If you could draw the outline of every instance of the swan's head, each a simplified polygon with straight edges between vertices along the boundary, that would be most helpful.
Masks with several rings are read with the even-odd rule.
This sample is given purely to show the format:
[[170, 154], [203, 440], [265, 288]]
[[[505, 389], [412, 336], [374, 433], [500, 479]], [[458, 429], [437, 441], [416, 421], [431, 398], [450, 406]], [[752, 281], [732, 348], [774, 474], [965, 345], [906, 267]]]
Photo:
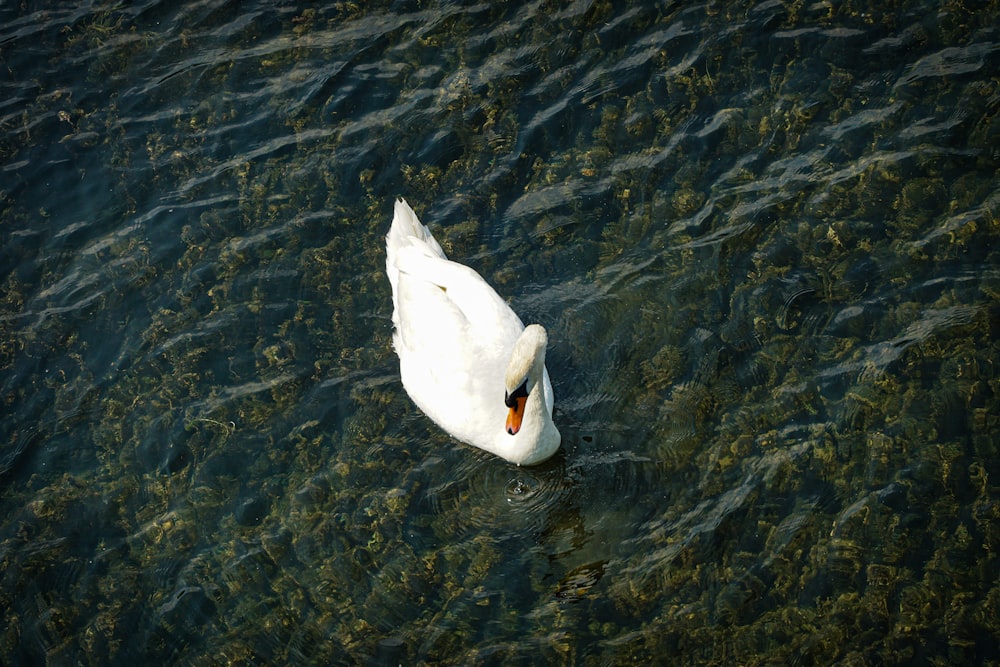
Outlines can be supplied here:
[[506, 427], [507, 434], [515, 435], [520, 429], [528, 398], [541, 381], [544, 365], [547, 342], [547, 333], [541, 325], [531, 324], [525, 328], [515, 343], [505, 375], [505, 403], [509, 409]]

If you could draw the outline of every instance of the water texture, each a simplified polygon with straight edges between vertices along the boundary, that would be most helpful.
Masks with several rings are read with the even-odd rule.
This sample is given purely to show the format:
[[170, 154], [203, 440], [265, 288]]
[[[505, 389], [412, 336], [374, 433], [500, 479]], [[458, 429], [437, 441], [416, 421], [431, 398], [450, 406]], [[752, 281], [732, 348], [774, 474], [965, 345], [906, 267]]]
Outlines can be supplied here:
[[[1000, 6], [995, 2], [802, 2], [331, 3], [319, 8], [267, 2], [25, 2], [0, 4], [0, 661], [6, 664], [521, 664], [964, 665], [1000, 662], [1000, 120]], [[550, 463], [523, 470], [452, 440], [416, 410], [398, 382], [383, 241], [397, 195], [405, 196], [451, 255], [484, 275], [524, 318], [546, 325], [562, 450]]]

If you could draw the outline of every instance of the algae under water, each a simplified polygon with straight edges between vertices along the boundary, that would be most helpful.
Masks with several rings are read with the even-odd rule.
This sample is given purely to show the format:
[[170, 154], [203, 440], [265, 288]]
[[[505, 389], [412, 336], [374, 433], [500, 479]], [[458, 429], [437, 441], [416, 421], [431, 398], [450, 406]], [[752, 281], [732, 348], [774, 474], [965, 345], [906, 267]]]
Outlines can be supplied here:
[[[525, 664], [966, 664], [1000, 662], [1000, 412], [997, 333], [1000, 326], [1000, 8], [995, 2], [647, 2], [623, 8], [601, 1], [520, 4], [344, 2], [306, 9], [282, 3], [22, 3], [0, 7], [0, 485], [0, 655], [6, 663]], [[390, 345], [390, 302], [382, 249], [394, 196], [403, 194], [452, 256], [476, 269], [528, 320], [546, 325], [562, 451], [543, 466], [520, 469], [448, 439], [406, 399]]]

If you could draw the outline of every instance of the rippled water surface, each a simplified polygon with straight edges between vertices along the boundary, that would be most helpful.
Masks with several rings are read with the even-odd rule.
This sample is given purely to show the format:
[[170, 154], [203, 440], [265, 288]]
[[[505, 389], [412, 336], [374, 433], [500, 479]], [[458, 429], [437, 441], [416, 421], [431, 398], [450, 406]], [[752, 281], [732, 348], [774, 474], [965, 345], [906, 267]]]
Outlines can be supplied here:
[[[994, 2], [533, 3], [333, 3], [306, 10], [291, 3], [5, 2], [0, 10], [0, 653], [7, 664], [886, 664], [969, 664], [1000, 661], [1000, 344], [1000, 7]], [[562, 450], [542, 466], [521, 469], [451, 440], [417, 410], [401, 387], [393, 350], [383, 242], [396, 195], [404, 195], [451, 255], [482, 273], [526, 320], [546, 325]]]

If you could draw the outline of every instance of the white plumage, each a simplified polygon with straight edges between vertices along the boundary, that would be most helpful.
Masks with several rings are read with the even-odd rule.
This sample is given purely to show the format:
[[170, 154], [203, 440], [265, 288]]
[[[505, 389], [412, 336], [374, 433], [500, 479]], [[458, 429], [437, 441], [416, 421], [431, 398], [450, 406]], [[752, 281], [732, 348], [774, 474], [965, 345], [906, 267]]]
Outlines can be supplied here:
[[386, 244], [387, 252], [386, 268], [393, 299], [394, 346], [399, 358], [402, 383], [410, 397], [426, 415], [457, 439], [490, 452], [518, 465], [532, 465], [546, 460], [558, 450], [561, 437], [552, 420], [553, 392], [544, 363], [547, 334], [539, 324], [526, 327], [501, 297], [471, 268], [448, 260], [441, 247], [403, 199], [397, 200]]

